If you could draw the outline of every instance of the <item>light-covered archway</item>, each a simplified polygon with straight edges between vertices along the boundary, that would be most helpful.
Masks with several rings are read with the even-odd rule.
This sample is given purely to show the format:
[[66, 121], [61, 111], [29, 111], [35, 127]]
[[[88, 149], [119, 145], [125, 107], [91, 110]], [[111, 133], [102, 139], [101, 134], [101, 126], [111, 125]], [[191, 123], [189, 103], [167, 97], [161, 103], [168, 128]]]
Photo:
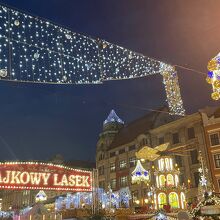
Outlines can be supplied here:
[[165, 193], [159, 193], [158, 196], [158, 204], [159, 208], [163, 208], [163, 206], [167, 204], [167, 197]]
[[175, 192], [171, 192], [169, 195], [169, 204], [171, 207], [172, 208], [180, 208], [179, 203], [179, 198], [177, 193]]

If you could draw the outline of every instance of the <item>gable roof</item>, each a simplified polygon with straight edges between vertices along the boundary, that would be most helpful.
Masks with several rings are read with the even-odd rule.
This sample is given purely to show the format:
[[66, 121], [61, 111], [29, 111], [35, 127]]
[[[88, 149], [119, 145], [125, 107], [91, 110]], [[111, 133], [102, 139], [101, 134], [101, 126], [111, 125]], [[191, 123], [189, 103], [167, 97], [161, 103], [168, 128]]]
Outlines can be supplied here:
[[113, 149], [117, 147], [121, 146], [133, 141], [135, 138], [141, 134], [145, 133], [152, 128], [156, 119], [159, 114], [168, 114], [166, 113], [161, 112], [164, 111], [168, 112], [168, 109], [165, 107], [161, 107], [163, 108], [158, 109], [158, 111], [151, 112], [140, 118], [124, 126], [116, 135], [114, 139], [109, 148], [109, 149]]

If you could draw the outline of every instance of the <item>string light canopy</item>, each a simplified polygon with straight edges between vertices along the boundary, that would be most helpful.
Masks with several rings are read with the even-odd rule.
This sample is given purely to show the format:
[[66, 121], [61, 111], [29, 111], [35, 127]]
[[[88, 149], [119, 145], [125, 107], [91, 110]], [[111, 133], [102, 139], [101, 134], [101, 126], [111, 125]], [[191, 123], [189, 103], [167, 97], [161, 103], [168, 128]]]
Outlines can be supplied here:
[[181, 97], [177, 74], [173, 66], [151, 58], [142, 55], [100, 39], [94, 39], [74, 32], [45, 20], [18, 11], [4, 6], [0, 6], [0, 79], [12, 81], [38, 83], [71, 84], [96, 84], [108, 80], [114, 80], [131, 79], [156, 74], [161, 74], [163, 78], [168, 104], [171, 114], [184, 115], [185, 113]]
[[207, 83], [211, 84], [212, 85], [212, 89], [213, 91], [211, 95], [211, 98], [216, 101], [220, 99], [220, 52], [218, 55], [213, 58], [208, 62], [208, 66], [207, 67], [209, 71], [206, 78]]
[[141, 182], [148, 183], [150, 179], [149, 172], [146, 170], [145, 170], [140, 161], [141, 160], [137, 160], [137, 163], [135, 168], [131, 175], [132, 180], [132, 184], [140, 184]]

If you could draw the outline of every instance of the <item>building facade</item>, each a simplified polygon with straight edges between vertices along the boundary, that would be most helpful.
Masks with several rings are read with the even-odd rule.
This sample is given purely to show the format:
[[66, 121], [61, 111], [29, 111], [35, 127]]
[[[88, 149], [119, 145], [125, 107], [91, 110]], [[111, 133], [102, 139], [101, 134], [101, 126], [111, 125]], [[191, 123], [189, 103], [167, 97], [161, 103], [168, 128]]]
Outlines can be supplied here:
[[[215, 108], [208, 108], [187, 116], [178, 118], [168, 114], [166, 107], [157, 112], [152, 112], [126, 125], [116, 114], [112, 109], [108, 117], [103, 124], [103, 130], [100, 134], [99, 139], [97, 144], [96, 163], [99, 175], [99, 186], [108, 191], [109, 184], [113, 190], [117, 190], [128, 185], [133, 195], [133, 206], [144, 206], [146, 200], [148, 202], [149, 185], [143, 183], [142, 185], [131, 184], [131, 172], [135, 169], [136, 161], [135, 153], [145, 145], [153, 148], [168, 141], [172, 147], [185, 146], [192, 146], [193, 151], [185, 152], [185, 156], [175, 155], [174, 158], [180, 172], [179, 182], [187, 188], [187, 193], [186, 197], [188, 202], [194, 202], [197, 198], [198, 193], [199, 175], [198, 169], [200, 165], [198, 158], [200, 150], [208, 169], [212, 170], [209, 177], [215, 185], [215, 190], [219, 192], [219, 187], [217, 177], [220, 179], [220, 155], [219, 137], [220, 125], [220, 118], [218, 114], [210, 128], [211, 119], [219, 110]], [[210, 160], [211, 154], [209, 143], [215, 138], [215, 143], [213, 160]], [[151, 170], [155, 163], [146, 161], [142, 164], [145, 169]], [[211, 132], [218, 132], [214, 136], [206, 135]], [[152, 183], [156, 185], [156, 182], [152, 174]], [[214, 160], [216, 167], [213, 166]]]
[[219, 109], [212, 114], [208, 115], [202, 112], [202, 119], [203, 117], [205, 136], [207, 145], [208, 157], [210, 164], [210, 168], [212, 180], [214, 187], [217, 192], [220, 192], [220, 109]]

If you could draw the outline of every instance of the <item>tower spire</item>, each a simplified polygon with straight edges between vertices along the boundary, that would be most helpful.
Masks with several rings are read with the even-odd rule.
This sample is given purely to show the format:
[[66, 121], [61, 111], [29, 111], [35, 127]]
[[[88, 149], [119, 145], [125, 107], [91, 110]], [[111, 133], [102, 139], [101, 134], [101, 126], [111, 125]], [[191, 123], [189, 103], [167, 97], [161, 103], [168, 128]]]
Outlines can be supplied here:
[[124, 123], [118, 116], [114, 110], [112, 109], [106, 120], [105, 120], [103, 124], [106, 125], [104, 124], [115, 122], [122, 124], [124, 124]]

